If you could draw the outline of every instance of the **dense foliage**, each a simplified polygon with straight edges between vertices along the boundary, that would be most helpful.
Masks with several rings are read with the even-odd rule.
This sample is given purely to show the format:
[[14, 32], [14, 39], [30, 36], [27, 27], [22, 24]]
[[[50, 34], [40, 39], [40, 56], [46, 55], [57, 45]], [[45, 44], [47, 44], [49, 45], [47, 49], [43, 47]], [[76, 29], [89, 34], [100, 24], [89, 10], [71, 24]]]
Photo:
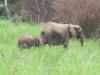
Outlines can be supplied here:
[[[55, 0], [53, 3], [53, 7], [56, 12], [58, 13], [59, 19], [61, 21], [67, 23], [67, 22], [75, 24], [78, 24], [82, 26], [80, 27], [82, 27], [84, 31], [86, 36], [89, 37], [92, 35], [90, 34], [95, 34], [96, 31], [99, 26], [100, 28], [100, 0]], [[95, 37], [97, 35], [96, 33]]]
[[[39, 24], [41, 22], [46, 22], [51, 21], [63, 23], [67, 23], [78, 24], [82, 27], [87, 38], [88, 37], [92, 37], [90, 36], [95, 37], [93, 36], [97, 37], [98, 31], [99, 28], [100, 30], [100, 1], [98, 0], [7, 0], [9, 12], [8, 12], [10, 15], [12, 21], [17, 22], [15, 21], [24, 22], [34, 22], [35, 24]], [[4, 7], [4, 0], [1, 0], [0, 3], [0, 18], [5, 19], [7, 19], [7, 15]]]
[[4, 4], [3, 1], [0, 1], [0, 18], [3, 19], [7, 18], [7, 16], [5, 10]]

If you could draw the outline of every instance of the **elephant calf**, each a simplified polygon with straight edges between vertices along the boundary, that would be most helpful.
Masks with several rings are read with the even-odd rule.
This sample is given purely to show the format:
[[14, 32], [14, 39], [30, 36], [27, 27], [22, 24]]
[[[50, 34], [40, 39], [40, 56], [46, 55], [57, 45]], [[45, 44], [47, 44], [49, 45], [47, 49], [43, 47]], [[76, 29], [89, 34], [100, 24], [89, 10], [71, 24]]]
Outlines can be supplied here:
[[29, 36], [25, 34], [21, 35], [18, 41], [18, 47], [22, 49], [20, 50], [27, 48], [31, 48], [29, 47], [35, 46], [35, 47], [40, 45], [40, 41], [37, 37]]

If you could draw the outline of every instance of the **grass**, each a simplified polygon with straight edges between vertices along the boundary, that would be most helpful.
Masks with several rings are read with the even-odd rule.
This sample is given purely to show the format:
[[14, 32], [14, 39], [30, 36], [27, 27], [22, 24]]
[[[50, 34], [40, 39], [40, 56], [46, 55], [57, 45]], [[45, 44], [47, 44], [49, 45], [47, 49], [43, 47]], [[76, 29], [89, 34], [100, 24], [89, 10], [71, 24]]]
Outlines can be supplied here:
[[66, 50], [65, 51], [62, 45], [58, 46], [54, 46], [50, 47], [47, 45], [44, 47], [43, 48], [41, 47], [37, 48], [39, 47], [34, 48], [33, 46], [30, 50], [25, 49], [21, 52], [18, 47], [17, 43], [19, 38], [21, 34], [27, 34], [31, 36], [35, 36], [39, 38], [41, 30], [45, 24], [44, 23], [40, 23], [40, 25], [36, 26], [35, 24], [21, 23], [15, 23], [8, 21], [4, 20], [0, 20], [0, 75], [100, 75], [100, 41], [98, 41], [98, 42], [92, 39], [85, 42], [83, 47], [81, 47], [80, 43], [76, 40], [71, 40], [69, 43], [69, 48]]

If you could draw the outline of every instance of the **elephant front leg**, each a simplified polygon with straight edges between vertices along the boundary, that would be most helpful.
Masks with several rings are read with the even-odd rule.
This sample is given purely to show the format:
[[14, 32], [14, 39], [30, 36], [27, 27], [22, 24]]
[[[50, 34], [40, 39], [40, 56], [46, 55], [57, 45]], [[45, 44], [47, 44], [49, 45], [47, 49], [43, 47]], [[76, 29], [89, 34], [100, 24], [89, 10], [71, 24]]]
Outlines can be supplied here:
[[81, 33], [80, 38], [81, 38], [80, 43], [81, 41], [81, 46], [83, 46], [84, 40], [84, 35], [85, 34]]
[[69, 39], [71, 38], [67, 37], [65, 40], [64, 45], [63, 43], [64, 48], [65, 48], [69, 49], [68, 48]]

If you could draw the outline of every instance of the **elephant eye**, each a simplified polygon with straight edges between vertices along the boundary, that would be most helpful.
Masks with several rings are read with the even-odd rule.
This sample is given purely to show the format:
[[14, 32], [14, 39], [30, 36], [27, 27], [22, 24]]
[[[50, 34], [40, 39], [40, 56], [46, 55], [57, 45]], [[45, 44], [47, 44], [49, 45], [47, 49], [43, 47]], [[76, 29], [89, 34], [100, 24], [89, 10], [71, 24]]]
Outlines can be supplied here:
[[82, 31], [78, 28], [75, 30], [79, 32]]
[[78, 27], [78, 32], [80, 30]]

